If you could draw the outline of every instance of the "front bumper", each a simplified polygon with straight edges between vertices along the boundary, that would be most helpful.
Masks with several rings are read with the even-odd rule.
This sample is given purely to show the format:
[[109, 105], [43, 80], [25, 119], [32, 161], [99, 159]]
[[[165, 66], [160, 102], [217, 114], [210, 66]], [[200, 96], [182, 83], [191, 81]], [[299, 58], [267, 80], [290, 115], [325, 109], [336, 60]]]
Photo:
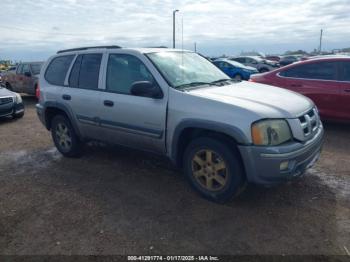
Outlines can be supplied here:
[[[317, 161], [320, 155], [321, 150], [323, 143], [324, 131], [322, 124], [314, 137], [305, 143], [293, 142], [286, 145], [272, 147], [250, 146], [238, 146], [243, 160], [248, 181], [257, 184], [271, 185], [281, 183], [303, 175], [306, 170], [314, 165]], [[285, 167], [281, 169], [281, 164], [285, 166]]]
[[0, 117], [5, 117], [9, 116], [18, 115], [24, 112], [24, 104], [22, 103], [8, 103], [10, 104], [0, 105]]

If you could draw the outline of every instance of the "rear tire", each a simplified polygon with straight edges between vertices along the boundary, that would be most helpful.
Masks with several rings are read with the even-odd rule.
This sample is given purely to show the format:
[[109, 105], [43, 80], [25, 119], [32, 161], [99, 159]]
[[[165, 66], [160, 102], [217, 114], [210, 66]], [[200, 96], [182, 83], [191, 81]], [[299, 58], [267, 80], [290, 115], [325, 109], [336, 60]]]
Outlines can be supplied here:
[[81, 150], [81, 143], [76, 133], [69, 120], [66, 116], [61, 115], [57, 115], [52, 119], [51, 130], [51, 135], [56, 147], [61, 154], [67, 157], [79, 157]]
[[11, 87], [10, 83], [6, 83], [5, 85], [6, 89], [11, 90], [9, 91], [13, 91], [12, 86]]
[[238, 152], [222, 141], [208, 137], [200, 137], [192, 141], [188, 146], [184, 153], [183, 162], [184, 171], [187, 178], [194, 189], [205, 198], [213, 201], [222, 203], [228, 201], [242, 192], [246, 181], [244, 172]]
[[24, 116], [24, 112], [17, 114], [13, 114], [13, 118], [15, 119], [19, 119], [23, 117]]
[[266, 68], [263, 68], [258, 71], [261, 73], [265, 73], [270, 71]]
[[243, 79], [241, 75], [237, 74], [236, 74], [233, 79], [237, 81], [242, 81], [242, 79]]

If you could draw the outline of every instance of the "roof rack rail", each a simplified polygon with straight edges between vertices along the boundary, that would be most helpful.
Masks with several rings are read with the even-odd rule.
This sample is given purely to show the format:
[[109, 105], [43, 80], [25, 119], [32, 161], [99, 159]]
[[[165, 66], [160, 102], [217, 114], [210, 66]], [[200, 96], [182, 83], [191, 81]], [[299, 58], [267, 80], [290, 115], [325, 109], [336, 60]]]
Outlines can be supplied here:
[[77, 51], [79, 51], [91, 49], [112, 49], [121, 48], [121, 47], [116, 45], [113, 45], [109, 46], [98, 46], [84, 47], [68, 49], [58, 51], [57, 54], [68, 52]]

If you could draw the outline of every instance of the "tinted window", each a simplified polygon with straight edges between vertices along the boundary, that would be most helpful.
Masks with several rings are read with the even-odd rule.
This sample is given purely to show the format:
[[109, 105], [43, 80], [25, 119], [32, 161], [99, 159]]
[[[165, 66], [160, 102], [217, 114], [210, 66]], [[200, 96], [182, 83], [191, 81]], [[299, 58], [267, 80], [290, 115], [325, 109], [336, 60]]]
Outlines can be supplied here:
[[120, 93], [126, 94], [130, 94], [130, 90], [133, 83], [137, 81], [149, 81], [154, 83], [154, 80], [151, 74], [142, 62], [137, 58], [133, 56], [129, 55], [115, 54], [111, 54], [108, 61], [107, 74], [107, 90]]
[[50, 84], [63, 86], [64, 84], [65, 78], [70, 65], [74, 57], [74, 55], [69, 55], [67, 56], [62, 56], [54, 58], [48, 67], [45, 73], [45, 78]]
[[69, 79], [69, 86], [72, 87], [79, 87], [79, 75], [80, 69], [82, 58], [83, 55], [79, 55], [75, 61], [75, 62], [72, 68]]
[[82, 59], [79, 74], [78, 88], [91, 89], [97, 89], [98, 87], [99, 74], [101, 61], [102, 59], [102, 54], [87, 54], [82, 56]]
[[24, 64], [23, 67], [22, 71], [24, 75], [25, 72], [26, 73], [30, 73], [30, 68], [29, 64]]
[[23, 65], [22, 64], [18, 66], [17, 74], [22, 74], [23, 73], [22, 68], [23, 70]]
[[330, 80], [335, 80], [336, 76], [336, 63], [334, 62], [319, 62], [321, 63], [316, 63], [300, 65], [294, 67], [287, 70], [281, 72], [280, 74], [281, 76], [299, 78], [313, 79]]
[[235, 58], [234, 60], [241, 63], [245, 63], [245, 58]]
[[39, 74], [42, 66], [42, 64], [32, 64], [30, 65], [32, 73], [35, 75]]
[[342, 64], [341, 71], [342, 81], [350, 81], [350, 62], [343, 62]]

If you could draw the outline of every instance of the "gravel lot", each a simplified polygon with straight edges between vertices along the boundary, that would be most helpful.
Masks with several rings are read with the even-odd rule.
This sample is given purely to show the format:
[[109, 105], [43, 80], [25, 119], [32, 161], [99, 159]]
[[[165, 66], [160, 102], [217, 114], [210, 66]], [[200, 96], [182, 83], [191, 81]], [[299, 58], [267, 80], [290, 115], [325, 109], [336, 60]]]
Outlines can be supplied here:
[[303, 254], [346, 255], [350, 248], [350, 126], [326, 123], [326, 143], [319, 163], [302, 178], [291, 183], [271, 188], [249, 186], [246, 192], [233, 202], [225, 205], [220, 205], [206, 201], [193, 192], [181, 174], [164, 159], [118, 147], [95, 144], [88, 145], [80, 159], [64, 159], [54, 147], [49, 133], [38, 120], [35, 111], [35, 100], [31, 97], [24, 97], [27, 111], [23, 119], [18, 120], [0, 119], [0, 254], [156, 254], [210, 254], [215, 255], [232, 254]]

